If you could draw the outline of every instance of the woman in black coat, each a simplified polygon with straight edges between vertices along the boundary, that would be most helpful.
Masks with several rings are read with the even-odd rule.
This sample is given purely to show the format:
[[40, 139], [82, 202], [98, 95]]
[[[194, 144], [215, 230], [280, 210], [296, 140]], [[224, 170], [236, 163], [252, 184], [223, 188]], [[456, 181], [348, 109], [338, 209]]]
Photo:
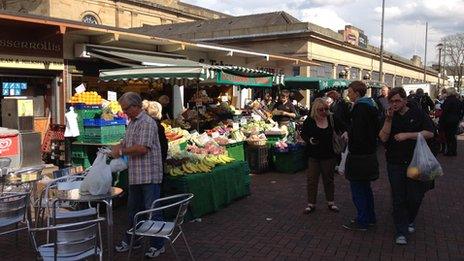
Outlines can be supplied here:
[[456, 88], [447, 88], [447, 97], [444, 102], [442, 106], [442, 114], [439, 121], [440, 128], [444, 130], [447, 146], [445, 156], [457, 156], [457, 141], [456, 137], [457, 133], [457, 130], [461, 116], [461, 103], [457, 97]]

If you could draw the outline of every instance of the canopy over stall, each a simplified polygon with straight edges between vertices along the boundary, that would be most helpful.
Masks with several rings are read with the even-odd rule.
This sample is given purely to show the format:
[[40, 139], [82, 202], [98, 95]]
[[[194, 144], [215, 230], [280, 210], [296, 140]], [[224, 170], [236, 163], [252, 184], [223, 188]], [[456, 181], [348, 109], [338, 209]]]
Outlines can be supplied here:
[[283, 77], [265, 71], [236, 66], [214, 66], [198, 63], [194, 65], [152, 66], [123, 68], [121, 69], [103, 70], [100, 71], [100, 79], [104, 81], [127, 81], [134, 80], [151, 81], [160, 79], [171, 82], [186, 81], [190, 81], [199, 83], [219, 85], [233, 85], [251, 87], [271, 87], [275, 84], [281, 84]]
[[292, 89], [310, 89], [312, 90], [323, 91], [331, 89], [346, 89], [351, 81], [342, 79], [319, 78], [313, 77], [308, 77], [296, 76], [294, 77], [285, 77], [284, 82], [285, 88]]

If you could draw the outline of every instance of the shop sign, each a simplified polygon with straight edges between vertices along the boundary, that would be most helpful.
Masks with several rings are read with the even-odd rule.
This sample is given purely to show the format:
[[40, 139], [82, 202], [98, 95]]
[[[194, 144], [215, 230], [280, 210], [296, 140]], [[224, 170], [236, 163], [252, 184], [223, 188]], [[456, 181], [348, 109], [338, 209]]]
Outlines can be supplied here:
[[2, 95], [5, 96], [21, 95], [21, 91], [27, 89], [27, 83], [25, 82], [3, 82], [2, 85]]
[[11, 23], [5, 22], [5, 24], [0, 31], [0, 54], [40, 57], [63, 58], [63, 35], [61, 34], [56, 26], [31, 25]]
[[30, 69], [53, 70], [64, 70], [64, 63], [59, 61], [51, 61], [47, 59], [43, 58], [35, 58], [17, 57], [12, 58], [0, 58], [0, 68], [9, 68], [26, 69]]
[[217, 83], [220, 84], [224, 84], [237, 85], [244, 86], [271, 87], [273, 82], [273, 78], [272, 76], [260, 77], [250, 77], [231, 74], [222, 71], [218, 73]]
[[15, 156], [20, 152], [18, 150], [19, 148], [18, 144], [19, 142], [18, 134], [14, 136], [0, 137], [0, 156], [2, 157]]

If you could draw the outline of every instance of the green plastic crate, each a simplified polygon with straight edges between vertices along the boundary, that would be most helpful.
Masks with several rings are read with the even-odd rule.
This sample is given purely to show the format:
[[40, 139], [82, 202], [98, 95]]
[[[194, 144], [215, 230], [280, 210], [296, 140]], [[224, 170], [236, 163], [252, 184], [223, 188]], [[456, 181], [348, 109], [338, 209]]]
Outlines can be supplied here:
[[245, 157], [244, 142], [238, 142], [236, 143], [228, 144], [225, 146], [229, 156], [233, 158], [238, 161], [245, 161]]
[[273, 165], [276, 171], [283, 173], [295, 173], [302, 170], [306, 169], [307, 165], [307, 159], [305, 156], [304, 149], [299, 149], [301, 150], [286, 152], [279, 152], [275, 151], [272, 156]]
[[81, 166], [85, 169], [89, 168], [91, 165], [91, 164], [88, 158], [72, 158], [72, 162], [73, 166]]
[[272, 146], [274, 146], [277, 142], [285, 137], [285, 135], [266, 135], [267, 141], [267, 145]]
[[86, 147], [81, 145], [72, 145], [71, 151], [73, 159], [74, 158], [87, 158], [87, 154]]
[[125, 132], [125, 125], [114, 125], [110, 126], [104, 126], [84, 127], [84, 142], [93, 143], [112, 143], [117, 142], [124, 138]]

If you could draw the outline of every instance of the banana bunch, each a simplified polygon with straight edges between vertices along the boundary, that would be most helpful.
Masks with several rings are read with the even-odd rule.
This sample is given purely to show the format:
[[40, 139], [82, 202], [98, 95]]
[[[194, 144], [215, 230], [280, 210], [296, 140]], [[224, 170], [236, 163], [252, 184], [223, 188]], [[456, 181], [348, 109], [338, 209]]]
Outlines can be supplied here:
[[224, 155], [213, 156], [207, 156], [201, 159], [196, 162], [189, 162], [185, 163], [178, 167], [169, 168], [168, 173], [172, 176], [178, 176], [187, 174], [202, 173], [210, 173], [215, 166], [219, 164], [226, 164], [236, 160], [228, 156]]

